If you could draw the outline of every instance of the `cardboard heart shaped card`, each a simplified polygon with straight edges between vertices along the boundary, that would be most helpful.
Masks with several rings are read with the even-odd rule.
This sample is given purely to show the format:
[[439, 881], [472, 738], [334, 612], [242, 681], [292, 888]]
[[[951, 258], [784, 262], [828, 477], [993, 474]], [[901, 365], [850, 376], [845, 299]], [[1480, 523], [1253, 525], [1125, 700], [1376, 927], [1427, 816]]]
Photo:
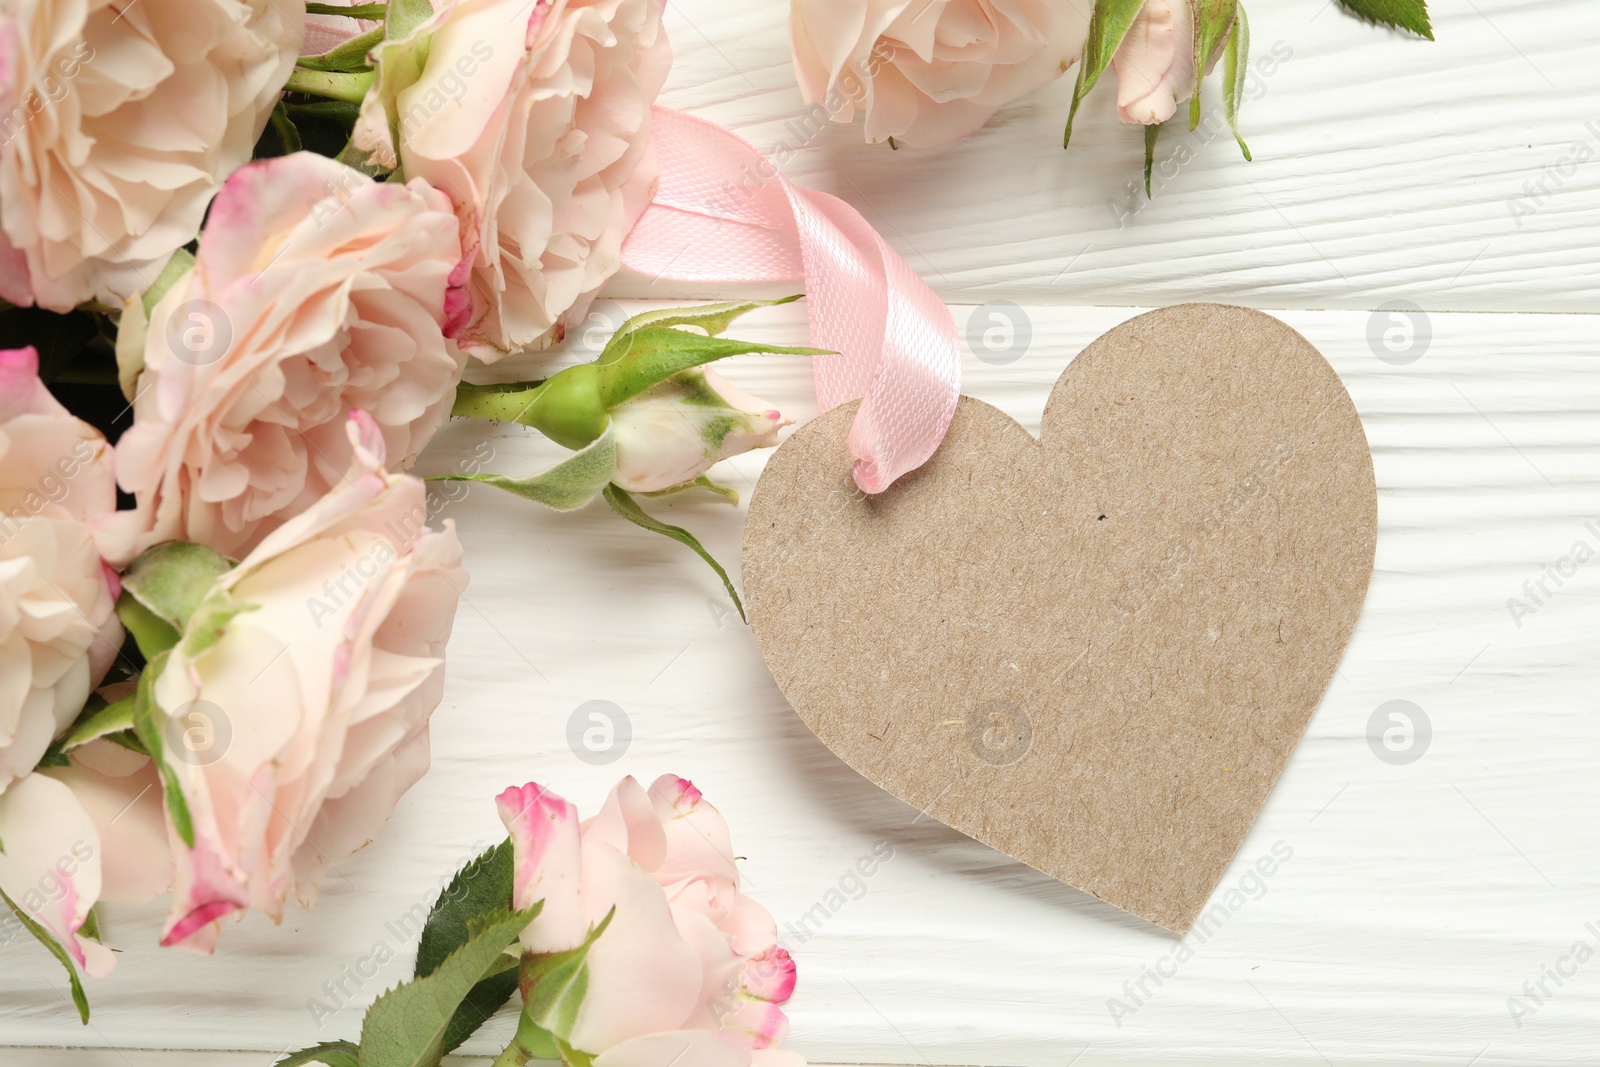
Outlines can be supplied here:
[[1242, 308], [1192, 303], [1144, 314], [1108, 332], [1072, 360], [1052, 391], [1037, 439], [998, 409], [964, 396], [944, 444], [931, 461], [875, 498], [854, 488], [846, 439], [855, 405], [839, 407], [801, 428], [771, 457], [750, 503], [743, 571], [752, 629], [783, 695], [824, 743], [869, 780], [975, 839], [1134, 914], [1181, 933], [1191, 927], [1261, 809], [1332, 677], [1361, 610], [1374, 562], [1377, 499], [1370, 452], [1356, 409], [1332, 368], [1304, 338], [1275, 318]]

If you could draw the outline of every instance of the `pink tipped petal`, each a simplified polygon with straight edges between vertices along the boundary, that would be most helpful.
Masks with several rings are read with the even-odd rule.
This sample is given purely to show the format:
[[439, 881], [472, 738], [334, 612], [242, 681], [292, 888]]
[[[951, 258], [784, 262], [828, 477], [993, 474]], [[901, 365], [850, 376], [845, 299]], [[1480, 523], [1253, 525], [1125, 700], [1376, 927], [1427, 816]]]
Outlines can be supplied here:
[[514, 857], [513, 905], [523, 909], [543, 900], [540, 914], [522, 935], [523, 947], [530, 952], [566, 951], [582, 943], [588, 927], [580, 897], [580, 833], [576, 809], [571, 803], [535, 783], [507, 789], [497, 797], [498, 812], [511, 837]]
[[175, 864], [176, 872], [173, 903], [160, 943], [167, 947], [178, 946], [208, 954], [214, 949], [218, 924], [222, 918], [249, 905], [248, 889], [227, 873], [198, 828], [196, 847], [184, 848], [174, 829], [170, 837], [178, 851]]
[[790, 954], [780, 946], [774, 945], [762, 953], [747, 960], [741, 973], [742, 981], [742, 991], [750, 997], [774, 1004], [781, 1004], [790, 999], [796, 986], [797, 968]]
[[739, 883], [728, 827], [720, 814], [690, 781], [671, 775], [665, 775], [653, 782], [649, 792], [666, 835], [667, 853], [655, 875], [663, 886], [672, 886], [696, 879], [704, 879], [712, 886], [713, 907], [720, 909], [731, 908]]
[[101, 891], [100, 837], [95, 825], [66, 784], [35, 773], [14, 782], [0, 797], [0, 886], [13, 903], [48, 931], [66, 950], [79, 967], [94, 977], [110, 972], [115, 960], [107, 950], [78, 935]]

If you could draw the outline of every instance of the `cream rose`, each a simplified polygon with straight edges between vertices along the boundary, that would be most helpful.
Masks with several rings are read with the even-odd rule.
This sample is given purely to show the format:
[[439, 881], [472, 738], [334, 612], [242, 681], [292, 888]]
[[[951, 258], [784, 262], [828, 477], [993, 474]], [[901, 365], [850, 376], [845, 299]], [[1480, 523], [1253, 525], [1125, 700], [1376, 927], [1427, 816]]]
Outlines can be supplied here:
[[[777, 1049], [789, 1026], [781, 1006], [794, 992], [796, 966], [777, 941], [775, 924], [766, 909], [742, 893], [727, 823], [688, 780], [665, 774], [646, 791], [631, 776], [618, 783], [596, 816], [580, 823], [574, 805], [536, 784], [508, 789], [497, 798], [500, 815], [510, 833], [514, 857], [513, 905], [519, 909], [543, 901], [539, 915], [522, 935], [525, 1012], [519, 1043], [530, 1025], [594, 1060], [595, 1067], [656, 1067], [667, 1062], [725, 1067], [795, 1067], [804, 1063], [798, 1055]], [[554, 990], [536, 989], [542, 958], [584, 947], [586, 983]]]
[[[651, 108], [671, 63], [658, 0], [457, 0], [401, 41], [380, 49], [378, 83], [368, 95], [354, 137], [357, 146], [450, 194], [462, 219], [464, 250], [471, 256], [470, 317], [460, 341], [473, 355], [488, 362], [520, 348], [539, 348], [562, 338], [567, 323], [579, 320], [596, 291], [619, 268], [621, 243], [654, 193], [657, 166], [651, 142]], [[406, 63], [425, 53], [425, 62], [414, 81], [400, 85]]]
[[90, 525], [116, 506], [108, 446], [98, 432], [66, 411], [37, 378], [37, 355], [30, 349], [0, 351], [0, 791], [33, 768], [56, 735], [72, 723], [119, 650], [123, 632], [114, 615], [115, 578], [103, 564]]
[[865, 114], [865, 139], [876, 144], [892, 137], [908, 145], [938, 145], [964, 137], [978, 130], [1000, 107], [1062, 76], [1080, 56], [1086, 39], [1091, 4], [1048, 0], [791, 0], [790, 32], [795, 70], [805, 99], [833, 121], [850, 122], [858, 110]]
[[135, 423], [117, 445], [118, 480], [137, 500], [137, 510], [117, 516], [106, 550], [119, 564], [162, 540], [196, 540], [229, 557], [246, 553], [273, 529], [326, 493], [342, 477], [351, 456], [343, 425], [352, 407], [368, 411], [382, 431], [387, 453], [398, 468], [407, 467], [448, 415], [464, 358], [446, 336], [459, 322], [464, 298], [457, 281], [463, 272], [457, 223], [446, 197], [421, 181], [378, 183], [343, 165], [306, 152], [251, 164], [233, 175], [214, 203], [193, 268], [166, 291], [146, 320], [140, 299], [129, 300], [118, 340], [118, 357], [134, 401]]
[[114, 306], [152, 282], [171, 253], [195, 237], [209, 202], [224, 178], [247, 160], [299, 52], [304, 20], [303, 4], [272, 0], [189, 0], [183, 3], [126, 3], [109, 0], [12, 0], [0, 18], [0, 298], [62, 311], [90, 299]]
[[429, 763], [428, 723], [443, 691], [443, 654], [465, 580], [460, 544], [449, 522], [441, 533], [430, 529], [423, 483], [385, 470], [382, 431], [365, 413], [355, 412], [349, 424], [352, 463], [346, 477], [302, 514], [281, 526], [215, 584], [193, 613], [150, 689], [164, 741], [162, 750], [193, 824], [192, 846], [173, 821], [171, 839], [176, 868], [175, 897], [162, 942], [210, 951], [222, 916], [252, 907], [279, 921], [290, 895], [304, 907], [314, 903], [325, 868], [367, 844]]

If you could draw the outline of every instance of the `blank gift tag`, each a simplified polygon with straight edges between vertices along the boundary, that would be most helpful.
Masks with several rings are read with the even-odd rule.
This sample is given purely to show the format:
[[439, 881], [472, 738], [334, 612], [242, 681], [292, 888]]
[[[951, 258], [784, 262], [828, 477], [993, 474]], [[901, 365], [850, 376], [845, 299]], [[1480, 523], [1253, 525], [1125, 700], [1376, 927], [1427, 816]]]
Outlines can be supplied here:
[[790, 704], [829, 748], [879, 786], [983, 843], [1138, 916], [1180, 933], [1191, 927], [1258, 814], [1334, 673], [1363, 604], [1375, 556], [1376, 496], [1370, 452], [1355, 408], [1335, 373], [1307, 340], [1273, 317], [1237, 307], [1191, 303], [1144, 314], [1106, 333], [1073, 361], [1052, 390], [1038, 440], [993, 407], [964, 396], [945, 442], [931, 461], [874, 498], [855, 489], [846, 441], [855, 405], [840, 406], [798, 430], [769, 460], [750, 504], [742, 570], [753, 630], [765, 660]]

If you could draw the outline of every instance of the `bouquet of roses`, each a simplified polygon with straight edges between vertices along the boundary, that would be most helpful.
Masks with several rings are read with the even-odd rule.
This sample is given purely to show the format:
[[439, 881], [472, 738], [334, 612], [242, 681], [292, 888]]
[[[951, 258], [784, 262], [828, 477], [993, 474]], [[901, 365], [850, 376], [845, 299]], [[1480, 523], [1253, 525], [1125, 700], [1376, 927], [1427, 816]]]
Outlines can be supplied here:
[[405, 473], [451, 413], [530, 425], [575, 451], [569, 460], [535, 474], [456, 473], [565, 510], [601, 497], [629, 520], [704, 552], [690, 534], [649, 517], [633, 495], [720, 488], [705, 473], [720, 458], [773, 443], [787, 418], [704, 366], [743, 352], [815, 353], [719, 337], [759, 300], [643, 315], [619, 328], [596, 360], [524, 382], [466, 385], [466, 369], [558, 343], [620, 261], [620, 245], [656, 185], [650, 111], [670, 58], [658, 0], [407, 0], [352, 6], [233, 0], [134, 5], [17, 0], [0, 12], [0, 538], [0, 887], [11, 913], [65, 965], [83, 1018], [89, 1011], [79, 976], [112, 969], [95, 905], [172, 895], [161, 943], [211, 951], [224, 918], [252, 909], [281, 921], [288, 900], [311, 905], [326, 867], [368, 842], [428, 765], [430, 719], [442, 696], [444, 651], [466, 580], [461, 543], [422, 481]]

